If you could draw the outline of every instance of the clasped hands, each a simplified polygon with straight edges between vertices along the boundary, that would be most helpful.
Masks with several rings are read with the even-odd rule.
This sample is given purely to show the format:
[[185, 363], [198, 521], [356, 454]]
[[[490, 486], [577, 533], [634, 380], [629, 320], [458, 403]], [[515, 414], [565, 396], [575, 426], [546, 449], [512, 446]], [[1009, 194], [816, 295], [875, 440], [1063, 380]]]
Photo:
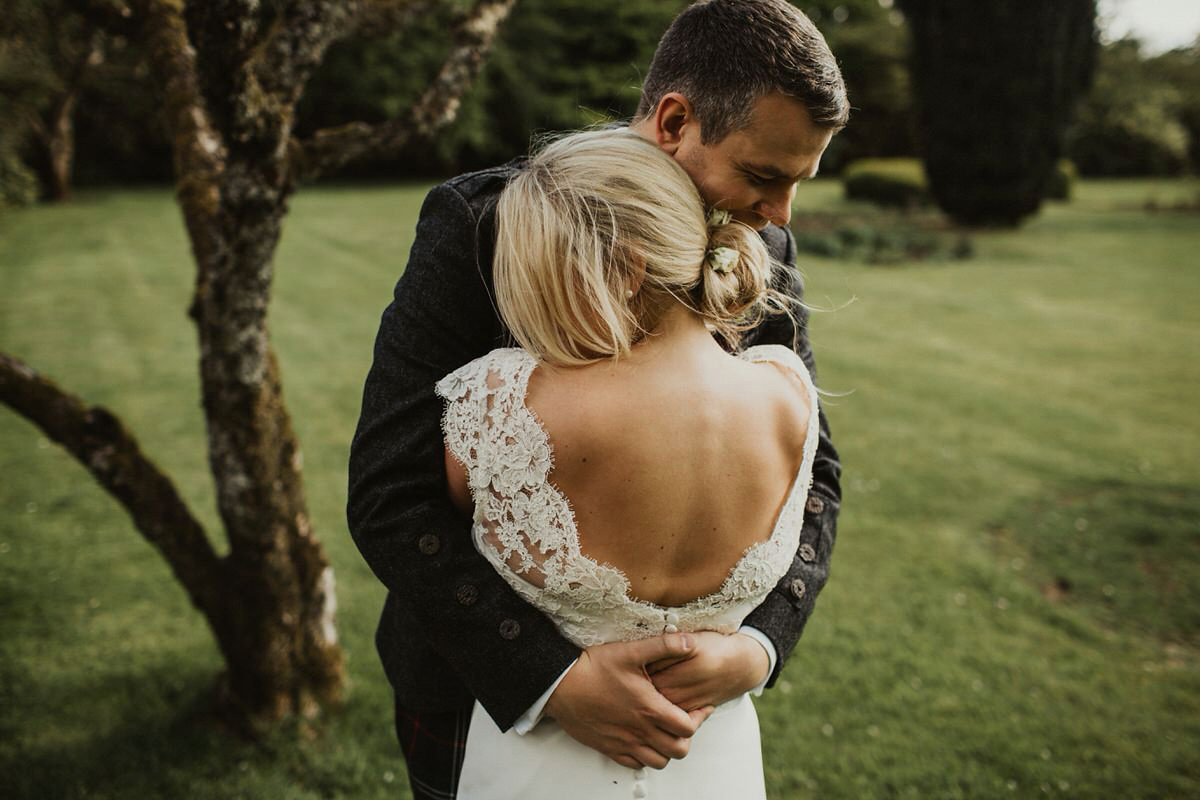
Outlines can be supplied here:
[[692, 737], [717, 706], [758, 686], [766, 676], [770, 661], [763, 647], [750, 636], [704, 631], [684, 634], [677, 633], [630, 642], [616, 642], [587, 648], [561, 681], [544, 709], [571, 737], [627, 767], [663, 769], [670, 760], [686, 757]]

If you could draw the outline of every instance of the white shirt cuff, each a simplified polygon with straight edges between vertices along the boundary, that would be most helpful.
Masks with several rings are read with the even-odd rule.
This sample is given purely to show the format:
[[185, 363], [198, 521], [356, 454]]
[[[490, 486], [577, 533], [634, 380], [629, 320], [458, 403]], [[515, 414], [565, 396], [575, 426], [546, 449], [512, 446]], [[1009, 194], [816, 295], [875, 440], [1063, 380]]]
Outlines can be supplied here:
[[524, 735], [533, 729], [541, 719], [545, 707], [553, 693], [569, 671], [578, 660], [572, 662], [522, 716], [513, 723], [513, 730], [520, 735]]
[[738, 633], [746, 635], [755, 640], [762, 646], [768, 655], [769, 667], [764, 680], [749, 692], [754, 696], [761, 696], [768, 680], [774, 672], [777, 660], [777, 653], [774, 645], [768, 637], [756, 628], [744, 625], [739, 628]]

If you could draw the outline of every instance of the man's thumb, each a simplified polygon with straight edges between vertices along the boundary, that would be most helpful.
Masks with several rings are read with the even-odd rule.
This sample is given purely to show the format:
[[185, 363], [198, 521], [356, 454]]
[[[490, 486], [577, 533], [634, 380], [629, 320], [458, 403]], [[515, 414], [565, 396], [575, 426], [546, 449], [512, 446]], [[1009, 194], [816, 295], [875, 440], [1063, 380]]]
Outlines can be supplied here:
[[694, 637], [680, 632], [665, 635], [631, 642], [631, 646], [628, 655], [638, 663], [643, 665], [665, 659], [686, 657], [691, 653], [694, 647]]

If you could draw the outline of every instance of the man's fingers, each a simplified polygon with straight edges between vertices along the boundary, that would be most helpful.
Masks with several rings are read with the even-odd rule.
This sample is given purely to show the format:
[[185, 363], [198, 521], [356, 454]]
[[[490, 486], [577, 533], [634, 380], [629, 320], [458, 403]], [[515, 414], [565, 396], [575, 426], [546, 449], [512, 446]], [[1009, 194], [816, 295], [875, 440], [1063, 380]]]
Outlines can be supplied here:
[[645, 665], [647, 673], [652, 676], [662, 672], [677, 664], [682, 662], [691, 657], [690, 653], [686, 656], [662, 659]]
[[650, 691], [651, 696], [647, 698], [651, 722], [659, 728], [674, 737], [690, 738], [695, 733], [696, 727], [687, 713], [656, 691], [651, 686]]
[[643, 743], [664, 757], [671, 759], [682, 759], [687, 755], [690, 749], [690, 738], [671, 736], [662, 731], [658, 731], [650, 741]]
[[628, 661], [640, 666], [668, 659], [678, 660], [689, 656], [694, 647], [694, 638], [689, 634], [669, 634], [667, 635], [621, 643], [621, 655]]
[[633, 750], [632, 757], [646, 766], [660, 770], [666, 766], [670, 759], [664, 756], [652, 748], [648, 747], [640, 747]]
[[669, 687], [680, 688], [695, 683], [695, 676], [681, 669], [672, 668], [679, 663], [678, 661], [664, 669], [655, 671], [647, 670], [651, 681], [660, 692]]
[[635, 770], [643, 767], [643, 764], [627, 754], [620, 754], [613, 756], [611, 756], [612, 760], [621, 765]]
[[715, 710], [715, 706], [708, 705], [689, 712], [689, 717], [698, 729], [701, 724], [709, 718]]

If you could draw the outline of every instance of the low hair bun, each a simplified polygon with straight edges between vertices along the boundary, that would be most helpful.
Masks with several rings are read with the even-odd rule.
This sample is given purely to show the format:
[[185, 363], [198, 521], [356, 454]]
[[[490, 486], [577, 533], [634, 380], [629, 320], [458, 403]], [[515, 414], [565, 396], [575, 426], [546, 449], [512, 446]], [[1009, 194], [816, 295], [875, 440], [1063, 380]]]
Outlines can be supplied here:
[[770, 284], [772, 261], [761, 237], [750, 227], [740, 222], [721, 221], [708, 227], [708, 246], [694, 298], [696, 309], [706, 321], [729, 342], [736, 343], [739, 332], [754, 326], [763, 317], [764, 305]]

